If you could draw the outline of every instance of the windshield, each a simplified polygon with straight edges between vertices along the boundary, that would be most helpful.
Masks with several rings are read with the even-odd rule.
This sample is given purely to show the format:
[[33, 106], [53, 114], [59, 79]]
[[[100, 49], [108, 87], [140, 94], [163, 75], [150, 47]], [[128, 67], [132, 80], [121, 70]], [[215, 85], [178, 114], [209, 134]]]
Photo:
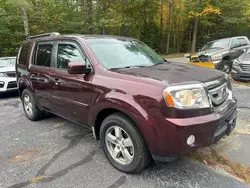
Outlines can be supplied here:
[[87, 42], [92, 50], [95, 54], [100, 62], [105, 68], [110, 69], [136, 67], [147, 66], [151, 66], [159, 63], [163, 63], [165, 60], [159, 55], [145, 44], [141, 42], [133, 40], [129, 40], [125, 39], [126, 40], [116, 39], [87, 39]]
[[11, 67], [15, 66], [16, 59], [14, 58], [2, 58], [4, 59], [0, 59], [0, 68], [7, 67]]
[[202, 49], [202, 51], [210, 49], [223, 49], [228, 47], [230, 42], [230, 39], [223, 39], [219, 40], [207, 43]]

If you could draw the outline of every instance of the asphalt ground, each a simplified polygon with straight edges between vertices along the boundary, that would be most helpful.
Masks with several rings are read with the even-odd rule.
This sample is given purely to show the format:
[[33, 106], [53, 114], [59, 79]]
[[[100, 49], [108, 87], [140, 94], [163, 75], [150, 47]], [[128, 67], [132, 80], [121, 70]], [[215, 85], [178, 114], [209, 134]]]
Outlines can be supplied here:
[[[0, 102], [0, 188], [19, 188], [23, 187], [32, 188], [116, 188], [182, 188], [249, 188], [249, 186], [228, 174], [224, 172], [206, 166], [199, 162], [184, 156], [179, 160], [172, 163], [161, 164], [157, 164], [152, 163], [144, 172], [138, 175], [130, 175], [119, 172], [110, 165], [103, 153], [99, 142], [94, 139], [90, 130], [75, 124], [56, 116], [51, 116], [37, 122], [31, 122], [25, 116], [19, 99], [15, 93], [2, 96]], [[239, 101], [240, 110], [239, 111], [239, 121], [244, 122], [246, 118], [250, 117], [248, 109], [250, 105], [249, 97], [250, 89], [236, 85], [233, 90]]]

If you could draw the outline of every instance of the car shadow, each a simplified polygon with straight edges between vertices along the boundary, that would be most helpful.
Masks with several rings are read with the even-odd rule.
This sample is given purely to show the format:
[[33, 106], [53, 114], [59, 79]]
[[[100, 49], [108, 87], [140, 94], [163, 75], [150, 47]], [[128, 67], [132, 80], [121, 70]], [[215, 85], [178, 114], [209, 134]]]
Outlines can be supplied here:
[[12, 92], [0, 93], [0, 100], [9, 99], [13, 98], [17, 98], [19, 96], [18, 91], [10, 91]]

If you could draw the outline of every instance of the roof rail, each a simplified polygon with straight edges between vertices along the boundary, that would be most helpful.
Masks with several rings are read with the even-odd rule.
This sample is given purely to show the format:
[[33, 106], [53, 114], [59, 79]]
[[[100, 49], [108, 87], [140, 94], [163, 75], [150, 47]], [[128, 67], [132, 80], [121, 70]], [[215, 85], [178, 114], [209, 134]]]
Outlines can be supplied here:
[[27, 39], [33, 39], [38, 38], [52, 36], [54, 36], [61, 35], [57, 32], [51, 32], [53, 33], [48, 33], [40, 34], [32, 36], [31, 36]]

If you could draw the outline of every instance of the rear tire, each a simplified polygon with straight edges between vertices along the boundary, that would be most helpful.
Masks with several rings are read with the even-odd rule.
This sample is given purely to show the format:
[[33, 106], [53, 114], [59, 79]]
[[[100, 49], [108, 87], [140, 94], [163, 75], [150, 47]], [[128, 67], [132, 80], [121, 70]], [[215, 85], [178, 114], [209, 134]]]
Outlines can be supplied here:
[[27, 118], [32, 121], [36, 121], [41, 119], [44, 115], [44, 111], [40, 110], [37, 106], [35, 102], [34, 97], [32, 94], [28, 89], [24, 89], [21, 96], [21, 99], [24, 111]]
[[100, 131], [100, 139], [103, 150], [106, 156], [109, 161], [114, 167], [120, 171], [127, 173], [132, 173], [134, 174], [139, 173], [145, 168], [146, 168], [151, 161], [151, 157], [147, 146], [145, 141], [133, 122], [126, 116], [120, 113], [116, 113], [107, 117], [102, 123]]

